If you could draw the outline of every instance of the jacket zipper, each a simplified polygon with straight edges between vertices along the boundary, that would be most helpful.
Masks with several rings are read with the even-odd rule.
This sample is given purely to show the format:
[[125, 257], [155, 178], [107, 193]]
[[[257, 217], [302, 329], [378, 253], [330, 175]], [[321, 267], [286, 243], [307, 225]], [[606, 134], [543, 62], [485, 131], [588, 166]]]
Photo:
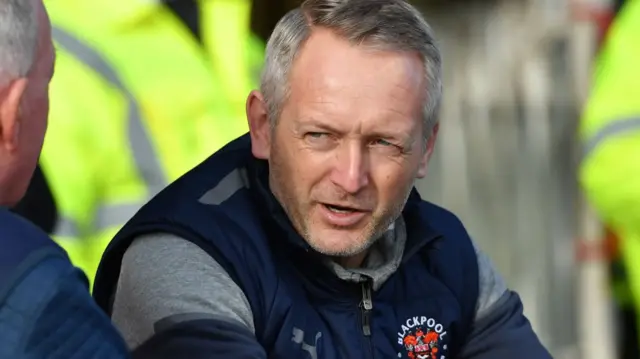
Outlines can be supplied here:
[[372, 314], [371, 312], [373, 307], [371, 281], [367, 280], [361, 283], [362, 291], [362, 299], [360, 305], [361, 318], [362, 330], [366, 344], [365, 346], [367, 351], [367, 357], [373, 358], [373, 346], [371, 338], [371, 318]]

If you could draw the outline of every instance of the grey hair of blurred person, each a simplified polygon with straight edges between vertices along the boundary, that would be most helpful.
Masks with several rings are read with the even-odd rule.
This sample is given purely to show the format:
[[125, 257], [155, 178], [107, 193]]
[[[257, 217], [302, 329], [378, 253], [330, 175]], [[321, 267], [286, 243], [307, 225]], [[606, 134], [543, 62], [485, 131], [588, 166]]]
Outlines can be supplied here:
[[4, 86], [9, 82], [18, 78], [25, 77], [33, 65], [37, 45], [38, 35], [38, 24], [35, 0], [0, 0], [0, 86]]
[[289, 95], [289, 75], [297, 55], [310, 35], [314, 27], [321, 27], [331, 30], [354, 45], [361, 45], [373, 50], [405, 52], [413, 52], [420, 55], [424, 65], [427, 86], [423, 108], [423, 131], [426, 138], [438, 121], [438, 116], [442, 94], [442, 63], [440, 51], [435, 43], [433, 32], [418, 10], [403, 0], [307, 0], [299, 7], [287, 13], [277, 24], [267, 44], [266, 57], [261, 79], [261, 92], [266, 103], [271, 127], [275, 126]]

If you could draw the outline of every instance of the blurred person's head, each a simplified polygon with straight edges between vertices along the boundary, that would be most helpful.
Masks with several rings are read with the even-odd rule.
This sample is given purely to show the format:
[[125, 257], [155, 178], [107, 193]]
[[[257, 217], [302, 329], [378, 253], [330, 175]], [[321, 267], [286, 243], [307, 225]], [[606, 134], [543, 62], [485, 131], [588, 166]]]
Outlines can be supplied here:
[[20, 200], [26, 190], [37, 163], [42, 146], [47, 125], [48, 107], [48, 88], [53, 69], [54, 57], [50, 22], [41, 0], [0, 0], [0, 206], [11, 206]]
[[403, 0], [308, 0], [280, 20], [268, 42], [260, 92], [250, 94], [247, 103], [254, 157], [269, 160], [270, 188], [285, 210], [296, 229], [312, 248], [328, 256], [343, 257], [342, 264], [350, 266], [359, 265], [369, 247], [400, 216], [416, 178], [424, 178], [438, 131], [438, 113], [441, 96], [441, 58], [430, 28], [416, 9]]

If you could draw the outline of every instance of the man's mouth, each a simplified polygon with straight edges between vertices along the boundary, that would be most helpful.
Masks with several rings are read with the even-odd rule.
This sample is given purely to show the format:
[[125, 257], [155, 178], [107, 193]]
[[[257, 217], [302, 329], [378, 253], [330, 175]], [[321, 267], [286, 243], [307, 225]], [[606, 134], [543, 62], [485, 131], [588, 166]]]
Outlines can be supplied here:
[[344, 206], [323, 203], [324, 206], [331, 211], [335, 213], [342, 214], [346, 214], [360, 212], [365, 212], [362, 210], [357, 208]]
[[321, 203], [323, 209], [321, 212], [325, 222], [333, 226], [344, 228], [351, 227], [357, 224], [367, 216], [368, 211], [360, 207], [351, 206], [343, 204]]

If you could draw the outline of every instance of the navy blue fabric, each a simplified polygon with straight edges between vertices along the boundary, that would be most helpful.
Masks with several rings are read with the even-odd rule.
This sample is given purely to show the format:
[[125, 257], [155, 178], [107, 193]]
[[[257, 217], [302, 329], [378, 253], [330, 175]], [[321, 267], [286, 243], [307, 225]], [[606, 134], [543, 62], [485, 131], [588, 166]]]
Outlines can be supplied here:
[[225, 358], [242, 359], [256, 359], [267, 358], [265, 351], [255, 340], [252, 334], [248, 329], [236, 324], [223, 321], [207, 320], [203, 319], [180, 323], [158, 333], [136, 349], [132, 355], [133, 358], [174, 359], [180, 358], [199, 359]]
[[0, 284], [0, 301], [2, 298], [3, 290], [8, 291], [15, 282], [24, 274], [24, 270], [16, 271], [20, 265], [28, 267], [32, 264], [28, 260], [37, 262], [45, 257], [59, 255], [66, 256], [64, 250], [55, 244], [47, 235], [42, 232], [31, 223], [25, 219], [8, 211], [9, 210], [0, 207], [0, 235], [2, 238], [2, 249], [0, 252]]
[[[362, 303], [363, 284], [348, 283], [339, 279], [324, 265], [322, 256], [310, 249], [306, 242], [296, 233], [284, 212], [268, 189], [268, 164], [252, 157], [248, 135], [228, 145], [167, 188], [143, 208], [116, 236], [106, 252], [96, 278], [94, 295], [99, 305], [109, 313], [120, 270], [122, 256], [134, 238], [147, 233], [166, 232], [180, 236], [200, 246], [222, 265], [248, 298], [254, 318], [256, 340], [270, 358], [308, 358], [309, 353], [294, 339], [294, 332], [303, 332], [303, 343], [316, 348], [318, 358], [403, 358], [433, 348], [438, 349], [437, 359], [455, 357], [465, 341], [473, 321], [478, 294], [478, 267], [474, 249], [464, 227], [453, 214], [421, 199], [414, 190], [402, 214], [407, 226], [408, 239], [401, 267], [372, 295], [373, 306], [370, 312], [363, 311]], [[239, 189], [220, 205], [203, 204], [197, 200], [235, 170], [248, 178], [248, 186]], [[404, 342], [419, 338], [430, 330], [433, 343], [405, 347]], [[367, 335], [363, 319], [370, 317], [371, 334]]]
[[71, 265], [64, 251], [51, 240], [46, 234], [24, 219], [3, 209], [0, 212], [0, 234], [2, 245], [0, 253], [0, 359], [44, 359], [128, 358], [125, 343], [111, 324], [109, 318], [98, 307], [89, 294], [87, 279], [81, 271]]

